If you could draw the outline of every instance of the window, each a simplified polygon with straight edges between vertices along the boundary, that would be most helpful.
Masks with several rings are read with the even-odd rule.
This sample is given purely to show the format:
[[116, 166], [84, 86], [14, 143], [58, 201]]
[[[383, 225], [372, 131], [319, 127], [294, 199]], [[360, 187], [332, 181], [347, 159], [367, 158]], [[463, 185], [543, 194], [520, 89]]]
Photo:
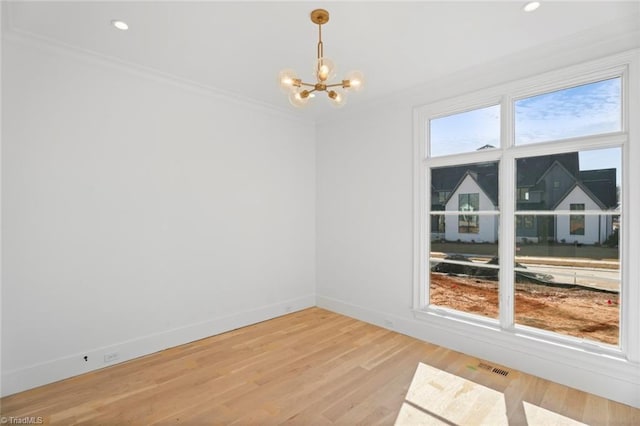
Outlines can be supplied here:
[[[585, 235], [585, 215], [577, 215], [573, 214], [575, 215], [570, 215], [570, 222], [569, 231], [570, 235]], [[585, 211], [585, 205], [583, 204], [570, 204], [570, 211]], [[613, 231], [613, 229], [610, 230]]]
[[[458, 216], [458, 233], [479, 233], [479, 217], [476, 215], [467, 214]], [[474, 193], [472, 194], [459, 194], [458, 199], [458, 209], [462, 212], [471, 212], [479, 210], [479, 193]]]
[[[579, 75], [558, 72], [557, 80], [548, 77], [511, 83], [468, 96], [469, 107], [461, 110], [465, 97], [440, 102], [417, 109], [415, 117], [425, 124], [415, 126], [418, 157], [416, 197], [420, 198], [421, 233], [425, 231], [424, 223], [431, 223], [432, 238], [417, 237], [422, 244], [416, 252], [416, 316], [429, 320], [441, 314], [447, 321], [459, 319], [465, 324], [482, 324], [512, 335], [514, 343], [523, 336], [533, 336], [540, 341], [558, 341], [583, 348], [586, 341], [616, 353], [623, 351], [623, 336], [640, 336], [640, 321], [625, 320], [621, 315], [625, 303], [629, 314], [633, 305], [620, 295], [638, 294], [634, 303], [640, 304], [640, 292], [623, 291], [633, 280], [622, 281], [621, 249], [625, 223], [623, 197], [625, 191], [622, 163], [630, 137], [622, 117], [632, 117], [624, 101], [623, 90], [628, 66], [618, 66], [597, 72], [592, 70]], [[447, 188], [446, 206], [442, 198], [429, 201], [429, 195], [439, 197], [438, 188]], [[493, 129], [473, 136], [466, 129]], [[420, 185], [437, 189], [433, 192], [420, 190]]]

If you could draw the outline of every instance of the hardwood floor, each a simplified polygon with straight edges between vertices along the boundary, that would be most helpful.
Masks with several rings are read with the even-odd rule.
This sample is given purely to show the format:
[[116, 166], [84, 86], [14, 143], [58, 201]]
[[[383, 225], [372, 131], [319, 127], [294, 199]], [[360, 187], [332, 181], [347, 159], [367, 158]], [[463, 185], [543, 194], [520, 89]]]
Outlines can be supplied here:
[[451, 424], [573, 424], [640, 424], [640, 410], [512, 370], [506, 376], [490, 371], [489, 363], [316, 307], [171, 349], [111, 367], [0, 399], [2, 417], [41, 416], [46, 424], [142, 424], [293, 424], [310, 425], [333, 424], [357, 425], [405, 423]]

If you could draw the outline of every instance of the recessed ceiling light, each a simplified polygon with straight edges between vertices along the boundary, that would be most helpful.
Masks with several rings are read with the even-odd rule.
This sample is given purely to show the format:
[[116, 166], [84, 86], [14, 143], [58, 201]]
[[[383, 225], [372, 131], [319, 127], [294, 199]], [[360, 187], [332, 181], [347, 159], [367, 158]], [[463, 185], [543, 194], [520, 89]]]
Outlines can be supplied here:
[[524, 5], [523, 10], [526, 12], [530, 12], [534, 11], [539, 8], [540, 4], [540, 2], [538, 1], [530, 1]]
[[127, 23], [123, 21], [119, 20], [112, 20], [111, 23], [114, 27], [120, 30], [124, 31], [128, 30], [129, 27]]

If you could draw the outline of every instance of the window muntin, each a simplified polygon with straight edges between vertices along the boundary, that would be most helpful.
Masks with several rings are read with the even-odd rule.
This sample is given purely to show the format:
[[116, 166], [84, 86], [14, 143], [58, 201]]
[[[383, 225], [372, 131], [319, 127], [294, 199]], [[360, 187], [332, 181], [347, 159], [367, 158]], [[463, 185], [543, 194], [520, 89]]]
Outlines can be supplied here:
[[430, 156], [434, 157], [453, 154], [465, 153], [498, 147], [500, 140], [500, 104], [437, 118], [431, 119], [429, 123]]
[[621, 77], [613, 78], [563, 89], [518, 100], [515, 103], [515, 145], [521, 145], [616, 132], [622, 130], [622, 86]]

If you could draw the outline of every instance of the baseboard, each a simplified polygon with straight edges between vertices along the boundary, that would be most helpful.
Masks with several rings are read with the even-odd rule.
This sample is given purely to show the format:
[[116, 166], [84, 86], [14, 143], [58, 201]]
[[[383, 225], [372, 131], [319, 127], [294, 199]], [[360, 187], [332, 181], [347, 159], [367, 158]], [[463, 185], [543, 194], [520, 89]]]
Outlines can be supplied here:
[[420, 319], [405, 318], [327, 297], [316, 295], [317, 306], [425, 341], [476, 357], [504, 365], [532, 375], [635, 407], [640, 408], [640, 366], [624, 359], [611, 357], [596, 353], [587, 353], [574, 348], [564, 347], [530, 339], [520, 335], [489, 330], [472, 329], [468, 326], [445, 320], [426, 322]]
[[[173, 347], [281, 316], [293, 312], [316, 306], [315, 295], [308, 295], [300, 298], [293, 299], [227, 316], [214, 318], [203, 322], [169, 330], [108, 346], [97, 348], [78, 354], [74, 354], [47, 362], [12, 371], [2, 372], [2, 396], [6, 396], [26, 390], [117, 364]], [[118, 353], [118, 359], [105, 364], [105, 355]], [[87, 361], [83, 360], [86, 355]]]

